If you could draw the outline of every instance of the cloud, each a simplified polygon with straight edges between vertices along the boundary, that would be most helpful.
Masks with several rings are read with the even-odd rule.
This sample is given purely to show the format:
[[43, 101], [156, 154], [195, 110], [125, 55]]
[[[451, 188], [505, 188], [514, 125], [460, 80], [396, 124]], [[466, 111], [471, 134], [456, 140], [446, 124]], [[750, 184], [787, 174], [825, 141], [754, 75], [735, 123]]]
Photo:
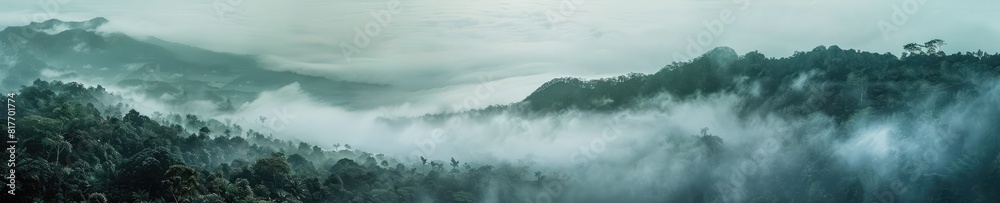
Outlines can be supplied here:
[[[206, 101], [189, 101], [183, 109], [160, 104], [157, 98], [132, 98], [145, 111], [210, 114], [212, 118], [233, 120], [248, 128], [325, 146], [343, 142], [364, 150], [411, 158], [414, 154], [441, 160], [451, 158], [484, 162], [519, 160], [530, 162], [547, 171], [569, 171], [564, 193], [550, 194], [580, 201], [625, 200], [658, 200], [699, 187], [714, 192], [716, 183], [728, 181], [747, 162], [755, 163], [749, 179], [781, 178], [767, 171], [800, 171], [787, 163], [806, 163], [822, 152], [834, 158], [832, 169], [870, 172], [881, 181], [898, 176], [901, 164], [919, 161], [930, 167], [941, 167], [945, 157], [925, 161], [924, 149], [941, 150], [951, 142], [939, 135], [949, 126], [969, 136], [962, 142], [972, 143], [985, 138], [989, 124], [969, 118], [987, 118], [997, 111], [998, 87], [994, 81], [979, 84], [989, 88], [980, 97], [951, 106], [935, 121], [896, 117], [874, 119], [857, 116], [841, 130], [834, 119], [818, 114], [800, 120], [767, 114], [744, 118], [735, 113], [746, 95], [718, 94], [682, 102], [665, 96], [647, 100], [637, 109], [613, 113], [571, 112], [534, 117], [506, 113], [482, 117], [462, 115], [435, 122], [418, 120], [403, 124], [385, 123], [379, 118], [453, 112], [519, 101], [548, 79], [566, 76], [597, 78], [633, 72], [651, 73], [676, 59], [700, 40], [698, 47], [730, 46], [743, 53], [754, 49], [778, 58], [822, 44], [880, 52], [899, 52], [902, 44], [940, 38], [949, 42], [944, 51], [1000, 51], [1000, 42], [985, 40], [1000, 34], [1000, 27], [991, 21], [999, 2], [982, 0], [957, 3], [929, 0], [906, 17], [888, 37], [878, 28], [879, 21], [893, 21], [895, 9], [906, 5], [907, 0], [881, 1], [799, 1], [787, 0], [765, 1], [583, 1], [571, 8], [556, 0], [404, 0], [390, 21], [347, 63], [340, 43], [353, 44], [359, 30], [378, 20], [371, 13], [388, 9], [390, 1], [243, 1], [237, 4], [193, 0], [127, 2], [94, 1], [85, 3], [74, 1], [61, 5], [55, 17], [66, 20], [84, 20], [101, 15], [111, 20], [103, 32], [122, 32], [139, 37], [150, 36], [218, 51], [258, 55], [267, 69], [323, 76], [333, 79], [391, 84], [396, 90], [365, 95], [384, 107], [371, 109], [348, 109], [326, 105], [304, 94], [297, 83], [263, 93], [233, 113], [215, 112]], [[29, 2], [16, 2], [0, 9], [0, 25], [18, 25], [45, 9]], [[698, 135], [703, 127], [721, 138], [728, 156], [714, 157]], [[773, 182], [750, 181], [735, 189], [741, 192]], [[797, 90], [819, 82], [803, 75], [796, 81]], [[551, 24], [551, 11], [565, 20]], [[45, 77], [60, 77], [65, 74], [47, 70]], [[729, 12], [732, 23], [714, 24], [725, 20], [722, 14]], [[131, 90], [108, 88], [128, 94]]]
[[[69, 20], [85, 20], [99, 15], [111, 19], [104, 31], [118, 31], [137, 36], [151, 36], [218, 51], [261, 55], [266, 68], [292, 71], [342, 80], [391, 84], [405, 92], [474, 87], [476, 77], [492, 72], [497, 79], [522, 78], [517, 87], [510, 87], [507, 94], [525, 96], [550, 76], [603, 77], [633, 72], [651, 73], [675, 60], [693, 56], [684, 53], [700, 35], [714, 30], [706, 25], [721, 19], [720, 14], [729, 12], [734, 19], [703, 45], [705, 50], [717, 46], [731, 46], [742, 52], [759, 50], [770, 56], [784, 56], [819, 45], [835, 45], [879, 52], [899, 52], [902, 44], [940, 38], [949, 41], [944, 51], [997, 51], [998, 43], [979, 40], [998, 35], [999, 28], [988, 21], [997, 2], [983, 0], [954, 3], [942, 1], [927, 1], [910, 14], [905, 13], [906, 20], [885, 38], [878, 26], [879, 21], [893, 21], [894, 9], [906, 5], [907, 0], [887, 1], [791, 1], [703, 1], [685, 0], [663, 1], [570, 1], [580, 5], [567, 6], [564, 1], [510, 0], [504, 1], [400, 0], [398, 9], [363, 49], [346, 60], [341, 44], [353, 44], [359, 30], [386, 17], [373, 17], [372, 12], [388, 11], [394, 1], [311, 1], [289, 2], [221, 1], [73, 2], [61, 3], [51, 16]], [[7, 16], [0, 24], [18, 25], [40, 13], [48, 14], [45, 7], [30, 3], [14, 3], [0, 10], [0, 15]], [[520, 97], [484, 102], [481, 106], [511, 102]], [[552, 24], [553, 12], [559, 21]]]

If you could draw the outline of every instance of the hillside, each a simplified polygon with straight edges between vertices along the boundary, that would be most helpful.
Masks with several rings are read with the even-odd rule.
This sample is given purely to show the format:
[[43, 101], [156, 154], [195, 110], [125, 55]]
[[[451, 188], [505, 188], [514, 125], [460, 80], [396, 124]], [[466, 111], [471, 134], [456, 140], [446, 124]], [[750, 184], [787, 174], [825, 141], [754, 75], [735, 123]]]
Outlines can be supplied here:
[[32, 202], [165, 202], [411, 202], [423, 199], [452, 202], [472, 202], [490, 191], [500, 194], [494, 198], [506, 202], [520, 201], [539, 189], [544, 178], [539, 171], [534, 178], [526, 179], [533, 174], [528, 167], [506, 163], [490, 164], [469, 163], [458, 160], [426, 160], [414, 163], [401, 161], [393, 157], [356, 150], [347, 145], [330, 150], [306, 143], [282, 140], [249, 129], [244, 133], [239, 125], [224, 124], [213, 119], [203, 120], [194, 115], [144, 115], [122, 103], [112, 104], [106, 102], [121, 101], [121, 97], [107, 93], [102, 87], [85, 87], [77, 83], [35, 81], [31, 86], [25, 86], [14, 98], [18, 114], [16, 127], [19, 143], [17, 196], [3, 196], [5, 201]]
[[[101, 84], [118, 84], [128, 88], [136, 88], [151, 98], [176, 98], [165, 102], [179, 104], [196, 100], [206, 100], [220, 105], [228, 99], [235, 104], [247, 103], [255, 95], [267, 90], [274, 90], [296, 82], [302, 84], [306, 92], [331, 104], [354, 106], [362, 106], [366, 104], [358, 98], [361, 92], [375, 92], [386, 89], [387, 85], [332, 80], [327, 78], [263, 69], [254, 56], [238, 55], [211, 51], [161, 40], [157, 38], [137, 39], [122, 33], [104, 33], [98, 29], [109, 21], [103, 18], [96, 18], [88, 21], [76, 22], [66, 22], [55, 19], [42, 22], [35, 22], [28, 25], [7, 27], [0, 34], [0, 66], [13, 65], [8, 69], [18, 77], [7, 77], [2, 83], [5, 90], [12, 90], [21, 85], [27, 85], [36, 79], [84, 79]], [[44, 78], [42, 71], [61, 73], [62, 77]], [[166, 95], [163, 88], [179, 90]], [[142, 84], [157, 84], [150, 87]]]
[[[743, 54], [722, 46], [689, 61], [674, 62], [653, 73], [633, 73], [603, 79], [559, 78], [546, 82], [518, 102], [462, 112], [448, 112], [410, 118], [385, 118], [355, 107], [371, 107], [389, 86], [346, 81], [263, 68], [255, 56], [216, 52], [154, 38], [137, 39], [122, 33], [99, 32], [107, 18], [78, 22], [51, 20], [0, 30], [0, 70], [5, 70], [0, 91], [8, 92], [9, 114], [17, 126], [5, 128], [3, 136], [17, 136], [17, 196], [3, 196], [3, 202], [586, 202], [998, 202], [1000, 194], [1000, 94], [1000, 55], [981, 52], [943, 52], [944, 40], [903, 45], [899, 55], [823, 46], [784, 57], [768, 57], [754, 50]], [[271, 132], [242, 125], [257, 124], [254, 120], [233, 122], [217, 114], [204, 115], [172, 113], [143, 109], [137, 100], [105, 88], [112, 86], [138, 91], [148, 99], [180, 106], [197, 101], [208, 101], [218, 112], [238, 114], [240, 104], [260, 98], [261, 92], [275, 90], [294, 83], [326, 107], [305, 102], [292, 104], [312, 115], [299, 120], [300, 131]], [[310, 130], [337, 144], [324, 146], [293, 140]], [[350, 147], [347, 141], [367, 141], [385, 151], [369, 152]], [[428, 160], [428, 148], [436, 150], [436, 157], [475, 157], [470, 160]], [[299, 98], [277, 93], [269, 96], [290, 100]], [[398, 155], [411, 148], [421, 154]], [[262, 129], [267, 117], [259, 116]]]
[[592, 80], [572, 78], [562, 78], [551, 80], [534, 91], [521, 102], [534, 110], [555, 111], [570, 109], [595, 110], [612, 110], [633, 107], [640, 101], [665, 94], [679, 99], [722, 93], [733, 93], [749, 99], [744, 104], [744, 111], [775, 112], [799, 116], [815, 113], [830, 115], [842, 121], [859, 111], [868, 109], [879, 115], [906, 113], [907, 109], [933, 92], [943, 93], [933, 101], [933, 106], [942, 107], [955, 102], [959, 94], [974, 94], [975, 82], [997, 78], [1000, 74], [1000, 55], [972, 52], [934, 55], [916, 54], [900, 57], [890, 54], [880, 54], [850, 49], [844, 50], [837, 46], [820, 46], [810, 51], [797, 53], [790, 57], [770, 58], [755, 51], [739, 56], [731, 48], [721, 47], [691, 61], [672, 64], [653, 74], [632, 74], [611, 78]]

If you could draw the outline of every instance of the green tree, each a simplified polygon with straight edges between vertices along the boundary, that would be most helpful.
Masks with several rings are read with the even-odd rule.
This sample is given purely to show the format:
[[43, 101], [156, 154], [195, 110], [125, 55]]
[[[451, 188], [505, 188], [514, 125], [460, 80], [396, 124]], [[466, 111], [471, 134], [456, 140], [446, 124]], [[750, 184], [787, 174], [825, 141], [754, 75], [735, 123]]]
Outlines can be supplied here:
[[183, 164], [179, 158], [172, 154], [165, 147], [156, 147], [158, 148], [145, 149], [129, 158], [121, 164], [118, 181], [121, 187], [127, 190], [140, 190], [148, 192], [154, 198], [162, 196], [164, 192], [161, 186], [161, 181], [165, 179], [165, 175], [164, 171], [168, 170], [170, 166]]
[[186, 201], [196, 195], [197, 189], [199, 186], [197, 177], [197, 173], [194, 168], [182, 165], [173, 165], [168, 169], [164, 175], [166, 179], [162, 181], [162, 182], [173, 197], [176, 202]]
[[946, 45], [945, 41], [940, 39], [933, 39], [923, 44], [911, 43], [904, 45], [904, 50], [910, 55], [935, 55], [942, 56], [945, 54], [939, 50], [941, 46]]
[[924, 44], [924, 47], [927, 48], [927, 54], [939, 54], [939, 49], [941, 46], [946, 45], [944, 41], [940, 39], [934, 39], [929, 41]]
[[904, 45], [904, 50], [911, 55], [920, 54], [924, 54], [923, 48], [922, 45], [920, 45], [916, 43], [911, 43]]
[[128, 123], [132, 124], [136, 126], [141, 126], [144, 124], [145, 120], [148, 120], [148, 118], [144, 116], [140, 115], [140, 113], [133, 109], [132, 109], [121, 119], [127, 123]]
[[290, 165], [281, 157], [270, 157], [258, 159], [252, 167], [252, 169], [254, 176], [259, 183], [266, 185], [271, 188], [277, 188], [283, 186], [288, 180], [288, 176], [291, 170]]
[[450, 165], [453, 167], [452, 171], [455, 172], [459, 172], [457, 171], [457, 167], [458, 167], [460, 162], [456, 160], [452, 157], [450, 161], [451, 161]]
[[206, 136], [210, 134], [211, 132], [211, 130], [207, 127], [201, 127], [199, 130], [199, 136]]

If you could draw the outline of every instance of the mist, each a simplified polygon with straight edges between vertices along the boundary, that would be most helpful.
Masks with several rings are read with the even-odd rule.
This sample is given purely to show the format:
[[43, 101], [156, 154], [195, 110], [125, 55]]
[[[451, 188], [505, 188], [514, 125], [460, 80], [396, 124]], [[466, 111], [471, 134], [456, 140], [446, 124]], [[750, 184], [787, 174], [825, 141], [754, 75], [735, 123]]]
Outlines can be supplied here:
[[[352, 110], [326, 105], [304, 94], [296, 83], [276, 90], [262, 92], [256, 100], [239, 106], [238, 111], [208, 113], [211, 105], [201, 108], [196, 100], [177, 107], [156, 103], [156, 99], [144, 99], [139, 95], [132, 95], [136, 108], [185, 114], [194, 113], [214, 119], [229, 120], [246, 128], [287, 139], [312, 143], [327, 149], [334, 144], [349, 144], [360, 150], [377, 152], [396, 157], [405, 162], [418, 162], [420, 157], [441, 161], [452, 158], [469, 163], [514, 163], [540, 171], [547, 177], [542, 190], [530, 201], [589, 202], [625, 201], [640, 202], [664, 200], [687, 201], [749, 201], [764, 188], [779, 189], [781, 184], [806, 181], [784, 176], [802, 169], [803, 163], [828, 162], [823, 168], [808, 169], [840, 174], [845, 181], [859, 181], [864, 192], [877, 195], [866, 199], [918, 200], [928, 171], [947, 170], [953, 161], [969, 154], [977, 154], [991, 138], [998, 109], [994, 104], [1000, 103], [1000, 84], [994, 79], [973, 78], [968, 81], [976, 86], [966, 99], [945, 107], [934, 107], [932, 102], [945, 92], [927, 92], [924, 99], [909, 102], [917, 106], [912, 110], [926, 112], [924, 117], [876, 116], [861, 111], [842, 124], [819, 111], [804, 118], [786, 116], [778, 113], [745, 108], [757, 93], [750, 88], [735, 92], [700, 95], [692, 99], [678, 99], [666, 94], [646, 99], [634, 107], [622, 111], [600, 112], [573, 109], [554, 113], [527, 115], [515, 110], [518, 105], [498, 114], [454, 113], [439, 120], [427, 119], [421, 110], [407, 104], [368, 110]], [[790, 83], [789, 89], [809, 91], [828, 84], [803, 77]], [[721, 137], [719, 145], [712, 145], [705, 135]], [[908, 192], [884, 189], [888, 187], [915, 188]], [[267, 121], [256, 120], [261, 116], [268, 117]], [[459, 107], [464, 100], [454, 100]], [[482, 202], [496, 201], [486, 198]]]
[[[979, 50], [997, 52], [998, 42], [976, 40], [998, 35], [999, 25], [979, 22], [992, 17], [988, 9], [998, 7], [994, 1], [978, 0], [952, 4], [942, 1], [922, 1], [910, 6], [908, 1], [829, 1], [825, 0], [729, 1], [628, 1], [624, 2], [580, 1], [567, 6], [561, 1], [480, 1], [406, 0], [402, 1], [305, 1], [298, 3], [256, 1], [220, 1], [87, 2], [66, 2], [44, 7], [30, 2], [17, 3], [1, 11], [0, 25], [18, 25], [55, 18], [66, 20], [84, 20], [101, 16], [112, 20], [101, 29], [106, 32], [122, 32], [138, 37], [154, 37], [216, 51], [258, 55], [265, 68], [292, 71], [339, 80], [389, 84], [403, 92], [417, 92], [421, 94], [381, 98], [385, 105], [396, 106], [409, 102], [415, 107], [432, 108], [453, 103], [446, 99], [417, 100], [423, 98], [443, 98], [472, 91], [479, 78], [489, 73], [497, 80], [515, 79], [519, 81], [498, 90], [505, 96], [483, 101], [478, 107], [515, 102], [549, 79], [555, 77], [601, 78], [633, 72], [653, 72], [672, 62], [693, 58], [714, 47], [727, 46], [746, 51], [758, 50], [767, 55], [784, 56], [822, 44], [832, 44], [877, 52], [899, 52], [901, 44], [935, 38], [949, 39], [948, 50]], [[364, 47], [346, 57], [343, 44], [354, 44], [357, 31], [378, 20], [371, 13], [386, 10], [390, 7], [398, 9]], [[913, 12], [897, 13], [904, 5], [913, 7]], [[889, 28], [880, 27], [880, 22], [889, 22]], [[781, 39], [780, 43], [761, 39]], [[721, 19], [724, 12], [732, 19]], [[723, 20], [732, 21], [715, 25]]]
[[[959, 199], [989, 199], [963, 182], [984, 176], [983, 160], [1000, 160], [996, 148], [1000, 106], [1000, 80], [983, 74], [997, 72], [987, 53], [1000, 51], [1000, 42], [987, 39], [1000, 35], [1000, 24], [990, 22], [1000, 1], [972, 0], [959, 3], [916, 0], [870, 1], [784, 0], [564, 1], [548, 0], [472, 1], [440, 0], [334, 1], [284, 2], [248, 1], [56, 2], [52, 4], [14, 3], [0, 10], [0, 25], [18, 26], [54, 18], [70, 21], [104, 17], [110, 21], [95, 31], [105, 37], [121, 32], [141, 40], [161, 39], [219, 52], [246, 54], [265, 70], [291, 72], [328, 79], [388, 86], [359, 94], [364, 107], [333, 104], [309, 92], [304, 81], [288, 81], [279, 88], [248, 92], [253, 98], [224, 110], [218, 100], [200, 99], [182, 100], [174, 94], [147, 95], [141, 87], [119, 87], [117, 79], [83, 76], [71, 71], [82, 63], [62, 68], [43, 67], [37, 75], [41, 80], [62, 80], [103, 87], [124, 99], [119, 102], [161, 123], [182, 125], [183, 134], [197, 139], [200, 127], [170, 120], [191, 114], [213, 124], [213, 131], [241, 128], [234, 137], [251, 137], [253, 131], [271, 138], [314, 145], [319, 152], [350, 160], [358, 152], [358, 162], [377, 152], [379, 159], [430, 174], [434, 165], [457, 160], [473, 166], [497, 165], [518, 173], [509, 178], [531, 186], [516, 189], [524, 202], [766, 202], [782, 200], [829, 201], [834, 198], [886, 202], [912, 202], [963, 189], [970, 191]], [[554, 78], [600, 79], [639, 72], [637, 81], [657, 80], [672, 90], [644, 83], [633, 88], [657, 92], [635, 92], [593, 100], [590, 110], [559, 99], [604, 96], [590, 83], [545, 91]], [[503, 202], [504, 188], [521, 186], [490, 178], [474, 202]], [[945, 38], [949, 45], [936, 52], [909, 51], [898, 57], [903, 44]], [[5, 79], [25, 84], [36, 75], [16, 75], [21, 59], [4, 52]], [[538, 94], [563, 108], [537, 110], [527, 97]], [[756, 72], [726, 72], [739, 59], [747, 69], [771, 65]], [[884, 64], [863, 64], [880, 68], [899, 68], [895, 72], [851, 66], [872, 61]], [[620, 98], [635, 99], [619, 108], [603, 108]], [[128, 64], [122, 70], [133, 74], [144, 68], [142, 64]], [[325, 182], [344, 182], [334, 168]], [[324, 157], [325, 168], [341, 164], [340, 160]], [[421, 191], [424, 202], [434, 202], [434, 193]], [[866, 50], [827, 49], [823, 44]], [[748, 54], [721, 57], [734, 49]], [[371, 168], [388, 171], [388, 163]], [[106, 116], [115, 122], [125, 114]], [[826, 107], [845, 112], [834, 116]], [[908, 97], [913, 89], [919, 90], [915, 99]], [[729, 84], [735, 88], [708, 89]], [[691, 86], [690, 95], [678, 93]], [[339, 151], [341, 144], [353, 146]]]

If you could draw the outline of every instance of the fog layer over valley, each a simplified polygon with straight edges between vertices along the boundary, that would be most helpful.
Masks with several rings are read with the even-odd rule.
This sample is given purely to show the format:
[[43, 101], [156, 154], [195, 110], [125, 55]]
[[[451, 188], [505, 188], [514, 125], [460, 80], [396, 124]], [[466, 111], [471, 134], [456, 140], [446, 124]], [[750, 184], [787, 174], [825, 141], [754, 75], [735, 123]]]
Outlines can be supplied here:
[[[156, 39], [137, 40], [120, 33], [99, 33], [92, 28], [108, 21], [100, 18], [84, 22], [45, 21], [34, 26], [69, 29], [35, 33], [40, 37], [16, 41], [18, 33], [37, 28], [9, 27], [0, 33], [4, 91], [16, 91], [23, 106], [25, 156], [29, 161], [25, 190], [41, 201], [160, 201], [251, 202], [255, 201], [330, 202], [885, 202], [900, 201], [991, 202], [1000, 198], [1000, 128], [1000, 55], [978, 52], [943, 53], [941, 40], [903, 46], [901, 56], [822, 46], [774, 59], [755, 51], [740, 54], [728, 47], [715, 48], [691, 60], [674, 62], [653, 73], [636, 73], [603, 79], [555, 78], [514, 103], [479, 107], [515, 79], [484, 76], [466, 93], [447, 91], [454, 100], [415, 99], [414, 103], [390, 101], [425, 92], [405, 93], [388, 85], [345, 81], [263, 68], [254, 57], [212, 52]], [[448, 101], [445, 107], [423, 104]]]
[[[879, 66], [852, 66], [850, 61], [843, 66], [859, 68], [841, 73], [837, 67], [782, 69], [784, 63], [837, 62], [841, 60], [858, 60], [857, 56], [880, 57], [876, 54], [821, 48], [788, 59], [755, 61], [753, 53], [737, 57], [725, 49], [718, 49], [690, 63], [670, 66], [653, 75], [633, 75], [598, 81], [554, 80], [533, 93], [526, 102], [468, 113], [438, 115], [444, 139], [436, 143], [416, 142], [423, 149], [416, 154], [479, 154], [483, 157], [528, 160], [537, 167], [554, 171], [542, 197], [552, 195], [569, 202], [660, 201], [698, 202], [716, 200], [743, 202], [748, 201], [918, 201], [954, 198], [979, 201], [997, 197], [988, 187], [996, 187], [1000, 157], [997, 123], [1000, 85], [996, 79], [996, 57], [987, 66], [951, 61], [930, 67], [918, 65], [926, 56], [912, 56], [902, 63], [887, 61], [892, 69], [878, 70]], [[683, 80], [689, 84], [715, 79], [708, 86], [696, 86], [694, 92], [685, 94], [680, 88], [646, 96], [623, 95], [614, 89], [646, 89], [660, 74], [693, 74]], [[725, 74], [745, 71], [752, 72], [759, 64], [774, 64], [773, 71], [792, 71], [784, 73], [760, 73], [767, 76], [756, 78]], [[534, 96], [572, 92], [577, 97], [566, 100], [560, 97], [530, 100]], [[537, 107], [548, 100], [583, 102], [568, 108], [560, 102], [555, 106]], [[567, 84], [577, 85], [580, 91], [546, 91]], [[408, 131], [418, 126], [432, 128], [438, 125], [417, 122], [401, 129]], [[988, 68], [988, 75], [970, 74], [974, 66]], [[958, 72], [944, 75], [926, 74], [938, 71]], [[823, 54], [841, 57], [814, 58]], [[629, 82], [648, 81], [643, 86]], [[688, 72], [704, 70], [706, 75]], [[628, 100], [613, 108], [619, 100]]]

